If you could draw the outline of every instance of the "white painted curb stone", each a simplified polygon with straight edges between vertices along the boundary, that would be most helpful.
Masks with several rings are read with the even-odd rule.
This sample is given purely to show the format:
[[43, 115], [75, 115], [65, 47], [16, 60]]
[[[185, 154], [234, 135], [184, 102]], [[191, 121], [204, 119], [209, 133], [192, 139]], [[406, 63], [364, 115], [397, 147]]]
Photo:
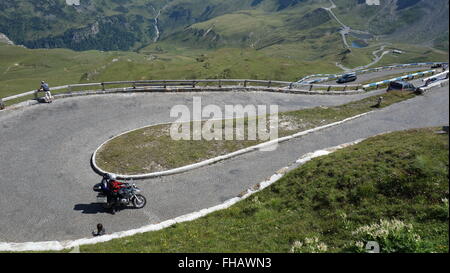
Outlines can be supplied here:
[[[304, 131], [288, 136], [269, 141], [233, 152], [228, 154], [216, 157], [196, 163], [164, 171], [136, 175], [114, 174], [120, 179], [145, 179], [176, 174], [188, 171], [209, 165], [234, 157], [260, 149], [266, 148], [283, 142], [331, 127], [336, 126], [361, 117], [373, 112], [373, 111], [350, 117], [340, 121], [328, 124]], [[93, 169], [98, 173], [103, 174], [109, 173], [99, 167], [96, 163], [97, 152], [106, 144], [110, 141], [127, 133], [149, 127], [157, 126], [162, 124], [156, 124], [131, 130], [123, 133], [102, 143], [94, 152], [91, 159]], [[171, 123], [163, 123], [167, 125]]]

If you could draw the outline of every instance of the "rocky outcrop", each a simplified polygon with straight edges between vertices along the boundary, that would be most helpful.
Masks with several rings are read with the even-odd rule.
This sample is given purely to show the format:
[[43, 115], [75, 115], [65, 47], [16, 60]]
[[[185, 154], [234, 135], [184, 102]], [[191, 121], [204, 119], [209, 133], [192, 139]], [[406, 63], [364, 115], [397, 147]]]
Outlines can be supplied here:
[[74, 32], [72, 37], [72, 41], [76, 43], [79, 43], [90, 38], [92, 38], [96, 36], [100, 31], [100, 27], [98, 22], [96, 22], [87, 27]]
[[5, 34], [1, 33], [0, 34], [0, 43], [4, 43], [12, 45], [14, 45], [14, 44]]
[[79, 6], [80, 4], [80, 0], [66, 0], [66, 4], [72, 6]]

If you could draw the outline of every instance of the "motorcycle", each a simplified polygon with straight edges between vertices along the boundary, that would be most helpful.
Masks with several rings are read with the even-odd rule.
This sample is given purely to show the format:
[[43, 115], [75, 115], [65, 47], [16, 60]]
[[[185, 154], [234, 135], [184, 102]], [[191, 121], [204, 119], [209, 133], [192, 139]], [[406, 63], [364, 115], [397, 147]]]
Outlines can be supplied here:
[[115, 205], [123, 206], [127, 206], [131, 204], [137, 209], [144, 208], [147, 202], [146, 197], [139, 193], [142, 191], [134, 184], [124, 183], [123, 187], [118, 191], [117, 198], [112, 198], [113, 200], [108, 203], [107, 200], [107, 194], [103, 188], [101, 183], [97, 183], [99, 184], [94, 185], [93, 190], [98, 193], [97, 198], [98, 203], [102, 203], [105, 208], [109, 209]]

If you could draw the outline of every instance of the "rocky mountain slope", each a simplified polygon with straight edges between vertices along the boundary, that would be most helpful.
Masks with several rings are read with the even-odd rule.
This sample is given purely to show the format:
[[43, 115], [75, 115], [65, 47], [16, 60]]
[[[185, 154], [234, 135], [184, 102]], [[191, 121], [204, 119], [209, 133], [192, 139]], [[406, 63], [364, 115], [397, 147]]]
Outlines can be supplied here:
[[3, 43], [11, 45], [15, 44], [7, 37], [7, 36], [2, 33], [0, 33], [0, 43]]
[[324, 8], [335, 4], [334, 12], [341, 21], [353, 28], [368, 32], [387, 40], [404, 41], [422, 44], [434, 45], [442, 49], [448, 49], [448, 0], [381, 0], [379, 5], [367, 5], [365, 0], [218, 0], [49, 0], [6, 0], [0, 2], [0, 33], [5, 33], [15, 44], [22, 44], [30, 48], [52, 48], [61, 47], [79, 50], [97, 49], [102, 50], [124, 50], [137, 49], [160, 40], [211, 48], [229, 46], [263, 48], [271, 45], [321, 39], [339, 30], [340, 26]]

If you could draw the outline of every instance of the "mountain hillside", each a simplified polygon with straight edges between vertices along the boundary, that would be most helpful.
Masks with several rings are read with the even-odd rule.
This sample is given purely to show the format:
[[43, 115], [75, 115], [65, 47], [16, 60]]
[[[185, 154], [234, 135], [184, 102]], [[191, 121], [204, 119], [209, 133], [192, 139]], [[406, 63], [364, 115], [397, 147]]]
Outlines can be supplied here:
[[449, 2], [445, 0], [382, 0], [380, 6], [370, 6], [362, 4], [365, 0], [359, 0], [357, 5], [349, 4], [349, 0], [335, 0], [337, 7], [335, 11], [337, 16], [341, 17], [343, 22], [354, 28], [359, 28], [366, 30], [375, 35], [381, 35], [390, 40], [399, 41], [407, 43], [418, 43], [432, 45], [439, 39], [448, 35], [449, 7]]
[[391, 41], [429, 45], [448, 50], [448, 0], [381, 0], [381, 5], [367, 5], [365, 0], [203, 0], [35, 0], [6, 0], [0, 2], [0, 31], [15, 43], [31, 48], [70, 48], [76, 50], [96, 49], [101, 50], [123, 50], [138, 49], [161, 40], [179, 43], [194, 44], [210, 48], [230, 46], [261, 48], [276, 44], [298, 42], [313, 39], [322, 39], [331, 33], [338, 31], [341, 26], [326, 8], [336, 6], [331, 10], [343, 24], [360, 31]]
[[448, 61], [448, 0], [381, 0], [381, 5], [369, 5], [363, 0], [142, 0], [1, 0], [0, 8], [0, 97], [31, 90], [44, 78], [53, 86], [74, 83], [127, 80], [168, 79], [235, 78], [267, 79], [295, 81], [307, 75], [318, 73], [340, 73], [351, 70], [393, 64], [432, 61]]
[[22, 44], [31, 48], [46, 47], [44, 48], [64, 47], [79, 50], [93, 49], [110, 50], [125, 50], [135, 48], [153, 42], [159, 35], [167, 30], [169, 32], [193, 23], [209, 19], [215, 16], [234, 11], [251, 6], [252, 0], [230, 0], [226, 1], [208, 0], [103, 0], [81, 0], [77, 1], [67, 0], [8, 0], [0, 2], [0, 31], [8, 36], [17, 44]]

